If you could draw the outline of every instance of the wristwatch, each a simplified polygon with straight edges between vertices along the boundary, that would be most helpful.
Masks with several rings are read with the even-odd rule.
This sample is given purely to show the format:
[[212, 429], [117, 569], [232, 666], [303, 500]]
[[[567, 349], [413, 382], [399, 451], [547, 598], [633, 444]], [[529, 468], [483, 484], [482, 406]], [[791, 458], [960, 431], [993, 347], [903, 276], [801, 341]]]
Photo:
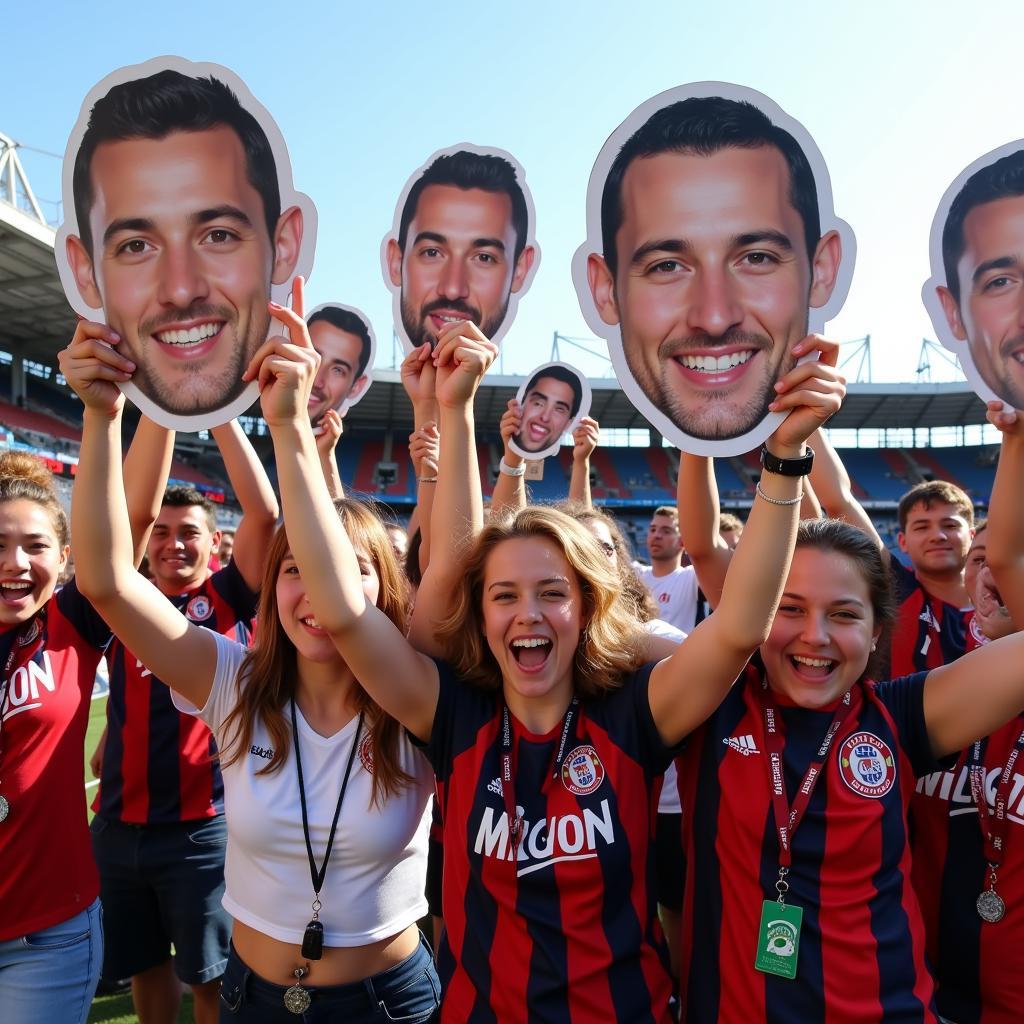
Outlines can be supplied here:
[[767, 472], [788, 477], [800, 477], [808, 475], [813, 465], [814, 450], [808, 445], [804, 456], [797, 458], [780, 458], [771, 453], [765, 444], [761, 446], [760, 453], [760, 459], [761, 465]]

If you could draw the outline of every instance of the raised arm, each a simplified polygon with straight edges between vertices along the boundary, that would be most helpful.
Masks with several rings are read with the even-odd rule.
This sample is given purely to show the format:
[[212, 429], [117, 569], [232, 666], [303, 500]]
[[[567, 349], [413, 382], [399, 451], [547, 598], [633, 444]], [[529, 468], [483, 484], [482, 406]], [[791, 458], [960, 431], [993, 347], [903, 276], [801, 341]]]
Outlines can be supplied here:
[[211, 632], [193, 625], [136, 570], [123, 483], [120, 433], [123, 398], [113, 382], [129, 381], [134, 366], [112, 348], [118, 337], [105, 326], [80, 322], [70, 345], [59, 354], [61, 371], [83, 402], [83, 438], [72, 503], [72, 530], [75, 537], [77, 584], [116, 635], [151, 672], [200, 708], [207, 702], [216, 666], [216, 646]]
[[273, 440], [289, 547], [319, 627], [324, 629], [362, 687], [385, 710], [421, 739], [429, 739], [438, 695], [438, 673], [432, 661], [418, 653], [391, 620], [365, 597], [359, 558], [341, 522], [327, 490], [306, 409], [319, 358], [311, 344], [303, 316], [300, 281], [295, 286], [292, 310], [271, 304], [272, 315], [288, 328], [291, 341], [275, 335], [261, 347], [244, 375], [246, 379], [259, 378], [261, 406]]
[[933, 751], [940, 757], [963, 750], [974, 741], [993, 732], [1008, 722], [1024, 708], [1024, 674], [1020, 671], [1024, 656], [1024, 632], [1018, 632], [985, 645], [928, 674], [924, 690], [924, 713], [926, 726]]
[[159, 425], [142, 414], [124, 460], [122, 473], [125, 483], [125, 493], [134, 551], [134, 564], [139, 567], [145, 554], [153, 525], [160, 514], [161, 504], [169, 476], [174, 450], [175, 432]]
[[582, 418], [573, 432], [574, 443], [569, 491], [569, 500], [577, 502], [588, 508], [593, 508], [590, 477], [590, 458], [597, 446], [599, 437], [599, 423], [594, 419], [588, 416]]
[[418, 564], [421, 575], [426, 572], [430, 558], [431, 534], [430, 525], [439, 470], [440, 450], [440, 436], [437, 423], [430, 421], [414, 431], [409, 440], [411, 458], [417, 483], [417, 505], [410, 520], [408, 532], [411, 538], [414, 531], [413, 517], [415, 517], [415, 528], [420, 531], [420, 544], [418, 554]]
[[523, 457], [511, 451], [509, 443], [512, 437], [517, 436], [522, 426], [522, 418], [521, 405], [514, 399], [510, 399], [500, 422], [500, 430], [503, 446], [503, 455], [491, 500], [492, 514], [497, 515], [516, 512], [527, 505], [525, 482], [525, 461]]
[[318, 429], [315, 433], [317, 448], [325, 481], [332, 499], [338, 500], [345, 497], [343, 485], [341, 480], [336, 457], [336, 448], [343, 432], [343, 420], [336, 409], [328, 409], [321, 418]]
[[677, 507], [681, 542], [695, 570], [700, 588], [713, 608], [718, 608], [727, 572], [732, 561], [733, 551], [720, 535], [719, 527], [720, 505], [713, 459], [681, 452], [677, 482]]
[[850, 477], [841, 459], [823, 431], [819, 429], [808, 441], [815, 452], [814, 464], [811, 471], [810, 479], [815, 495], [829, 517], [842, 519], [866, 533], [878, 546], [884, 558], [888, 564], [889, 553], [866, 511], [854, 495]]
[[446, 616], [461, 573], [463, 554], [483, 527], [483, 506], [474, 430], [473, 400], [482, 377], [495, 358], [497, 349], [471, 322], [449, 323], [440, 333], [434, 357], [437, 369], [436, 392], [439, 406], [441, 443], [437, 485], [432, 514], [432, 543], [429, 563], [419, 589], [410, 627], [410, 639], [419, 651], [436, 656], [442, 653], [435, 637], [436, 627]]
[[[754, 651], [767, 637], [787, 576], [795, 542], [801, 494], [801, 479], [768, 473], [762, 475], [757, 496], [744, 530], [742, 543], [735, 549], [716, 612], [699, 624], [672, 656], [656, 665], [651, 675], [649, 697], [653, 716], [664, 742], [674, 745], [706, 719], [720, 703]], [[777, 384], [778, 397], [769, 408], [789, 414], [768, 441], [768, 450], [781, 459], [795, 459], [804, 455], [807, 437], [840, 408], [846, 385], [835, 369], [839, 346], [812, 335], [793, 347], [795, 357], [817, 349], [820, 361], [798, 365]]]
[[250, 590], [258, 591], [261, 586], [267, 552], [276, 527], [279, 509], [272, 485], [253, 447], [236, 419], [211, 430], [219, 449], [229, 479], [242, 511], [242, 518], [236, 532], [233, 559]]
[[988, 420], [1002, 432], [1001, 447], [988, 512], [986, 546], [986, 562], [992, 573], [1002, 601], [1015, 625], [1024, 625], [1024, 516], [1020, 515], [1024, 494], [1024, 417], [1018, 412], [1002, 405], [1001, 401], [988, 404]]

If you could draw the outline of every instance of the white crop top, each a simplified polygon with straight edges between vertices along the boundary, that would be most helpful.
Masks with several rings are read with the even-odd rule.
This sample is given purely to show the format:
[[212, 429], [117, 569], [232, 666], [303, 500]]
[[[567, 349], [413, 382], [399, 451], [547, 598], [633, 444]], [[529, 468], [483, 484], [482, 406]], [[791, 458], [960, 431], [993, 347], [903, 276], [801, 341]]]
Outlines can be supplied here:
[[[416, 781], [378, 806], [372, 805], [372, 762], [364, 729], [341, 811], [332, 853], [321, 895], [325, 945], [345, 947], [364, 945], [398, 933], [425, 915], [427, 908], [424, 892], [433, 776], [428, 762], [401, 730], [400, 764]], [[303, 830], [294, 752], [277, 772], [266, 777], [255, 773], [267, 763], [270, 740], [262, 721], [256, 722], [249, 751], [223, 770], [227, 835], [224, 908], [236, 919], [280, 941], [300, 944], [311, 913], [313, 894]], [[329, 739], [316, 734], [296, 708], [311, 840], [317, 865], [322, 864], [341, 784], [357, 726], [356, 718]], [[222, 725], [238, 699], [238, 673], [247, 648], [216, 633], [217, 667], [210, 697], [201, 711], [175, 692], [174, 703], [181, 711], [200, 717], [223, 743]]]

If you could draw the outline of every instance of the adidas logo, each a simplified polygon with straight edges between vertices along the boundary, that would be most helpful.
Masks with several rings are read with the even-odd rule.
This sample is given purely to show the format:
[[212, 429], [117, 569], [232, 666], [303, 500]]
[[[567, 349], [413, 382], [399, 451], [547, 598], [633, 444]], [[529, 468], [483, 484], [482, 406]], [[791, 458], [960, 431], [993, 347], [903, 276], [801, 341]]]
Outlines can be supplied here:
[[500, 796], [504, 794], [500, 777], [497, 777], [487, 784], [487, 790], [490, 792]]
[[728, 737], [723, 739], [723, 744], [740, 753], [744, 756], [748, 756], [752, 754], [759, 754], [760, 752], [756, 746], [755, 740], [751, 734], [746, 734], [738, 737]]
[[933, 629], [937, 631], [941, 630], [941, 625], [934, 613], [930, 605], [926, 605], [919, 616], [919, 621], [925, 622]]

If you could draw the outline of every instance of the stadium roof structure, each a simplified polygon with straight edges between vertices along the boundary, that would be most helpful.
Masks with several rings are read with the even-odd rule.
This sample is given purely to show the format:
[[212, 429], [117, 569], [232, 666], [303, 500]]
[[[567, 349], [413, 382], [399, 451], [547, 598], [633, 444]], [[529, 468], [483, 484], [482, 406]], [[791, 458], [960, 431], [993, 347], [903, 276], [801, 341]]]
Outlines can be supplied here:
[[[847, 398], [841, 410], [829, 423], [829, 428], [854, 429], [934, 428], [985, 423], [985, 406], [966, 382], [921, 384], [893, 383], [850, 384]], [[412, 428], [412, 410], [396, 370], [375, 369], [373, 384], [360, 402], [346, 415], [346, 427], [364, 432], [377, 432], [388, 427], [399, 429]], [[604, 428], [649, 428], [648, 422], [634, 407], [614, 379], [596, 378], [589, 381], [593, 394], [591, 414]], [[497, 426], [509, 400], [514, 398], [523, 378], [490, 374], [484, 381], [477, 395], [475, 412], [478, 426], [484, 430]]]
[[[17, 143], [0, 132], [0, 349], [19, 357], [55, 367], [57, 353], [71, 337], [77, 319], [66, 300], [54, 260], [55, 230], [46, 223], [17, 154]], [[852, 383], [842, 410], [830, 422], [829, 427], [850, 429], [923, 428], [973, 425], [985, 423], [985, 406], [964, 381], [949, 383]], [[373, 386], [345, 418], [348, 429], [364, 433], [392, 430], [410, 432], [413, 424], [412, 410], [396, 369], [375, 369]], [[645, 418], [634, 408], [613, 378], [590, 379], [593, 395], [592, 414], [604, 428], [650, 428]], [[489, 375], [476, 398], [476, 419], [482, 431], [495, 431], [509, 399], [514, 398], [523, 378]]]
[[53, 365], [58, 352], [72, 336], [76, 319], [66, 300], [54, 260], [55, 231], [46, 222], [17, 154], [17, 147], [13, 140], [0, 133], [0, 347], [14, 355]]

